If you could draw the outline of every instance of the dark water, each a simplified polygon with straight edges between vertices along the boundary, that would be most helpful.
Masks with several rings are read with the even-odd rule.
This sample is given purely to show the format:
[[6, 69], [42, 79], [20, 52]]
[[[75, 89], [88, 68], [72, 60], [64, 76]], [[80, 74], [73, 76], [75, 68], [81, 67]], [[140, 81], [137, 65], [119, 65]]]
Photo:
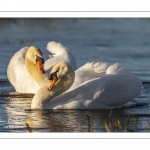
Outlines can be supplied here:
[[[150, 119], [150, 69], [149, 65], [150, 53], [150, 19], [131, 18], [129, 19], [114, 18], [104, 19], [106, 18], [88, 19], [54, 18], [48, 19], [0, 19], [0, 53], [1, 51], [0, 60], [1, 60], [0, 67], [0, 132], [80, 132], [105, 132], [109, 130], [112, 132], [149, 132], [150, 127], [149, 123]], [[21, 48], [25, 46], [29, 46], [34, 45], [38, 47], [42, 50], [45, 59], [47, 59], [49, 54], [45, 47], [49, 41], [54, 41], [62, 43], [65, 46], [73, 53], [76, 59], [77, 65], [79, 67], [87, 62], [94, 61], [102, 61], [110, 63], [119, 62], [121, 66], [123, 66], [138, 76], [143, 82], [143, 90], [140, 96], [139, 96], [133, 101], [137, 101], [139, 105], [135, 107], [116, 109], [111, 112], [111, 110], [55, 110], [34, 111], [30, 109], [30, 103], [32, 98], [22, 95], [6, 95], [7, 92], [14, 92], [13, 88], [8, 81], [6, 73], [8, 63], [13, 54]]]

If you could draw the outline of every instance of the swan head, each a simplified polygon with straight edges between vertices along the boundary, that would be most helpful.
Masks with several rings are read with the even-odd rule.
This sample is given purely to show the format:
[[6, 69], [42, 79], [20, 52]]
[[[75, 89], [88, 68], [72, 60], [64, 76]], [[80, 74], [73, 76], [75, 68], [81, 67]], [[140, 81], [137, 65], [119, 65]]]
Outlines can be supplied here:
[[30, 46], [27, 51], [26, 54], [25, 59], [27, 59], [34, 64], [36, 64], [40, 73], [44, 73], [43, 65], [44, 61], [41, 50], [38, 48], [34, 46]]
[[62, 62], [59, 63], [54, 66], [53, 67], [48, 78], [50, 81], [50, 83], [48, 87], [49, 92], [55, 85], [64, 79], [64, 80], [68, 79], [70, 80], [70, 84], [72, 84], [74, 80], [75, 76], [75, 73], [71, 65], [67, 63], [62, 61]]

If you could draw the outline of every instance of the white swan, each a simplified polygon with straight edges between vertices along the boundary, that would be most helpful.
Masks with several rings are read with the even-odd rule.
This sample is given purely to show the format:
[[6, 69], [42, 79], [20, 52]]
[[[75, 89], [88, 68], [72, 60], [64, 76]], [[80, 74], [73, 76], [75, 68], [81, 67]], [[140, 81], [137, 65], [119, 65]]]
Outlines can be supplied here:
[[[41, 64], [36, 64], [36, 56], [40, 56], [38, 57], [41, 58], [42, 64], [44, 60], [43, 59], [41, 51], [37, 48], [33, 46], [29, 47], [25, 46], [27, 47], [24, 47], [14, 54], [14, 55], [11, 59], [8, 65], [7, 71], [7, 75], [8, 79], [13, 86], [15, 88], [16, 92], [23, 93], [36, 93], [39, 88], [42, 87], [45, 82], [45, 75], [40, 73], [39, 72], [37, 69], [37, 65], [42, 68], [43, 67], [39, 65]], [[73, 55], [68, 51], [66, 47], [65, 47], [59, 43], [52, 41], [47, 44], [47, 50], [53, 53], [53, 54], [44, 64], [44, 70], [48, 73], [52, 66], [61, 61], [64, 61], [70, 63], [75, 70], [76, 68], [76, 62]], [[29, 63], [24, 63], [27, 62]]]
[[33, 46], [29, 47], [25, 47], [20, 50], [14, 54], [14, 55], [11, 59], [7, 69], [7, 75], [8, 79], [13, 86], [17, 92], [24, 93], [35, 93], [38, 89], [44, 85], [44, 78], [47, 76], [45, 76], [42, 64], [44, 62], [41, 51], [36, 47]]
[[72, 84], [74, 80], [75, 76], [74, 70], [72, 68], [69, 64], [62, 62], [55, 65], [52, 69], [50, 79], [51, 80], [49, 88], [49, 91], [47, 87], [44, 87], [40, 89], [39, 89], [33, 98], [31, 104], [31, 109], [112, 109], [121, 107], [126, 103], [130, 101], [136, 97], [141, 91], [142, 87], [142, 84], [139, 78], [129, 72], [124, 68], [118, 68], [118, 64], [111, 65], [107, 70], [105, 75], [99, 78], [95, 78], [87, 81], [75, 88], [75, 89], [68, 92], [64, 93]]

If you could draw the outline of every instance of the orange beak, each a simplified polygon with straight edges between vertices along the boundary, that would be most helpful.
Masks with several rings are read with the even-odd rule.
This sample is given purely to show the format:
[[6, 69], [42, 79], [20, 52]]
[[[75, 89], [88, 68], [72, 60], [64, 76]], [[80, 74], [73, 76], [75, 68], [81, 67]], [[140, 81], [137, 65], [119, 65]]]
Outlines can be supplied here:
[[37, 65], [40, 72], [41, 73], [43, 74], [44, 72], [43, 66], [40, 60], [36, 62]]
[[52, 78], [48, 87], [49, 92], [54, 86], [57, 80], [58, 80], [57, 77], [53, 76], [52, 77]]

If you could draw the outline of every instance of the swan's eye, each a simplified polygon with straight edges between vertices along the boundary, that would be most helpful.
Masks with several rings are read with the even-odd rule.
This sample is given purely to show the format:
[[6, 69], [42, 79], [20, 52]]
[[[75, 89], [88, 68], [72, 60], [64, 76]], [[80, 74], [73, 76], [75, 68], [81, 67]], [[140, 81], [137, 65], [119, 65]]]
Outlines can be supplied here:
[[56, 77], [57, 79], [57, 73], [58, 71], [51, 73], [48, 77], [49, 80], [52, 80], [53, 77]]
[[36, 62], [39, 61], [43, 64], [44, 63], [44, 59], [36, 55]]
[[48, 77], [48, 80], [51, 80], [52, 79], [52, 75], [51, 73]]

